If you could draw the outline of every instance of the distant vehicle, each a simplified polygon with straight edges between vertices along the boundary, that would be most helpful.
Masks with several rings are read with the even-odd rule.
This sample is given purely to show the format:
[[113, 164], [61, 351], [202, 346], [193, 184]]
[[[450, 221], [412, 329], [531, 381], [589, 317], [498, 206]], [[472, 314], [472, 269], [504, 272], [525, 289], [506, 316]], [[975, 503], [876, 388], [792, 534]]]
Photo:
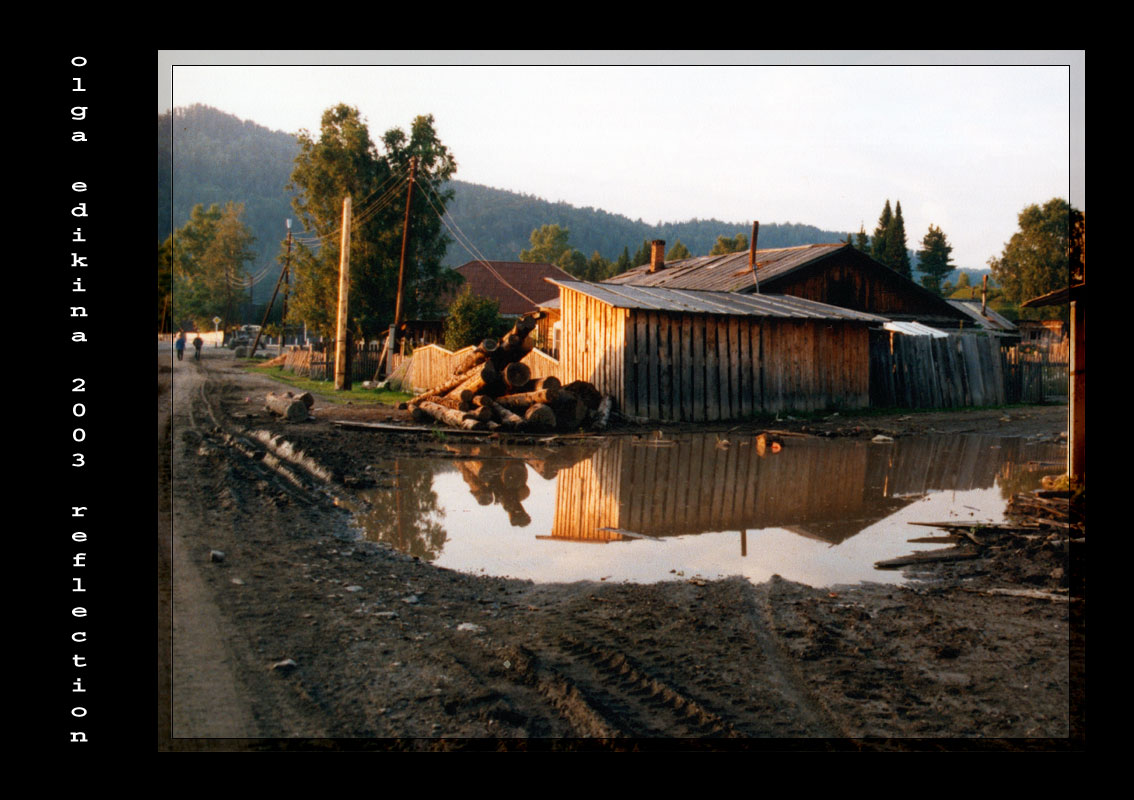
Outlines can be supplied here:
[[260, 325], [242, 325], [232, 336], [229, 340], [226, 346], [232, 349], [242, 346], [251, 346], [261, 329]]

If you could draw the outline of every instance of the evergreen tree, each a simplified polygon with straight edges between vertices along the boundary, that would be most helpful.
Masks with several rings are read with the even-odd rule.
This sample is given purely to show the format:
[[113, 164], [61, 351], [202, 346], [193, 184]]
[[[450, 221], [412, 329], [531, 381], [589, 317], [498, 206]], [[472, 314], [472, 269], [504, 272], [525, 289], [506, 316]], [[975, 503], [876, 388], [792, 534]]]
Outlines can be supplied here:
[[587, 261], [583, 276], [586, 281], [601, 281], [613, 274], [613, 263], [601, 256], [597, 249]]
[[632, 267], [635, 267], [650, 263], [651, 259], [651, 245], [649, 240], [643, 240], [642, 246], [636, 252], [632, 260]]
[[879, 218], [878, 223], [871, 238], [871, 254], [874, 259], [886, 264], [886, 236], [892, 221], [892, 213], [889, 199], [887, 199], [883, 211]]
[[586, 277], [588, 265], [586, 257], [579, 251], [573, 248], [567, 248], [553, 263], [557, 266], [575, 277], [586, 280]]
[[941, 229], [931, 224], [926, 235], [922, 241], [922, 248], [918, 251], [919, 267], [921, 272], [926, 273], [922, 279], [923, 286], [937, 293], [941, 292], [941, 280], [954, 269], [951, 259], [951, 253], [953, 249]]
[[631, 267], [631, 258], [627, 247], [624, 248], [614, 265], [612, 275], [621, 274]]
[[860, 230], [856, 235], [855, 247], [860, 251], [869, 254], [871, 253], [869, 238], [864, 229], [864, 225], [860, 224]]
[[883, 262], [896, 271], [908, 278], [912, 278], [912, 272], [900, 202], [898, 201], [885, 236], [885, 249]]
[[686, 246], [678, 239], [665, 256], [666, 261], [676, 261], [692, 257], [692, 254]]
[[395, 127], [381, 136], [382, 153], [371, 140], [369, 131], [358, 110], [342, 103], [324, 111], [318, 138], [303, 130], [298, 137], [300, 149], [288, 188], [297, 192], [293, 202], [310, 242], [298, 241], [292, 255], [296, 278], [288, 312], [291, 321], [305, 321], [310, 328], [328, 335], [334, 332], [337, 321], [340, 234], [344, 196], [353, 199], [350, 245], [350, 328], [367, 339], [380, 334], [393, 322], [397, 300], [405, 212], [403, 182], [408, 176], [411, 157], [418, 156], [417, 183], [412, 198], [401, 319], [428, 318], [441, 313], [436, 301], [454, 287], [460, 277], [440, 265], [448, 243], [440, 217], [452, 192], [441, 187], [457, 169], [455, 160], [436, 135], [432, 115], [418, 116], [413, 120], [409, 135]]

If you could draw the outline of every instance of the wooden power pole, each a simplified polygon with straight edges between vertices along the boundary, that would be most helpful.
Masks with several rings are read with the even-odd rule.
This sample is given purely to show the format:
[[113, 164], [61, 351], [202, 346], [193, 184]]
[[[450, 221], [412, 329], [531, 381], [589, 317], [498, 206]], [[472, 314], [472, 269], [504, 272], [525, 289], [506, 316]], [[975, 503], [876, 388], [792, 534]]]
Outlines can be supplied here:
[[348, 354], [347, 337], [348, 315], [351, 197], [348, 195], [344, 198], [340, 258], [339, 300], [338, 304], [334, 377], [335, 390], [351, 389], [351, 377], [347, 368]]

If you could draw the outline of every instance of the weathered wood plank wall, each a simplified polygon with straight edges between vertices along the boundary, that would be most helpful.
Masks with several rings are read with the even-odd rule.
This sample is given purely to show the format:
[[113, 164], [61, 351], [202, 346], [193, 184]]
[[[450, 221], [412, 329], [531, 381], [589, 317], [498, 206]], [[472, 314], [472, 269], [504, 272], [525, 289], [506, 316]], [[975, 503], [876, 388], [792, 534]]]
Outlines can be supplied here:
[[591, 381], [601, 393], [614, 396], [617, 407], [629, 415], [663, 421], [713, 422], [746, 417], [754, 414], [790, 410], [817, 410], [834, 406], [861, 408], [869, 404], [869, 337], [864, 325], [812, 320], [770, 320], [762, 318], [615, 308], [567, 288], [562, 293], [563, 337], [559, 377], [566, 383], [577, 380]]

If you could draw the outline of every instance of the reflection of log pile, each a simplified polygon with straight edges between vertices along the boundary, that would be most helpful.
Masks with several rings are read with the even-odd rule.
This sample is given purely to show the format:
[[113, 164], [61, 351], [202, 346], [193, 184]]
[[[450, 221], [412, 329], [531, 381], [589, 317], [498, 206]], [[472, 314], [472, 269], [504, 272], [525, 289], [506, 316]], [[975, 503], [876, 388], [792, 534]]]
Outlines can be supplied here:
[[592, 448], [532, 448], [528, 450], [513, 448], [507, 450], [494, 446], [468, 448], [449, 447], [450, 451], [470, 456], [472, 460], [456, 462], [456, 466], [479, 504], [485, 506], [496, 503], [505, 509], [513, 526], [524, 527], [531, 523], [531, 518], [521, 504], [531, 494], [527, 482], [529, 465], [545, 479], [553, 479], [558, 471], [571, 466], [594, 453]]
[[548, 431], [553, 430], [574, 430], [582, 426], [605, 427], [609, 418], [611, 403], [610, 398], [603, 398], [590, 383], [578, 381], [563, 387], [555, 376], [532, 380], [530, 368], [521, 361], [534, 347], [531, 334], [544, 311], [525, 314], [501, 340], [486, 339], [459, 361], [452, 377], [407, 403], [417, 422], [436, 420], [453, 427], [472, 430]]

